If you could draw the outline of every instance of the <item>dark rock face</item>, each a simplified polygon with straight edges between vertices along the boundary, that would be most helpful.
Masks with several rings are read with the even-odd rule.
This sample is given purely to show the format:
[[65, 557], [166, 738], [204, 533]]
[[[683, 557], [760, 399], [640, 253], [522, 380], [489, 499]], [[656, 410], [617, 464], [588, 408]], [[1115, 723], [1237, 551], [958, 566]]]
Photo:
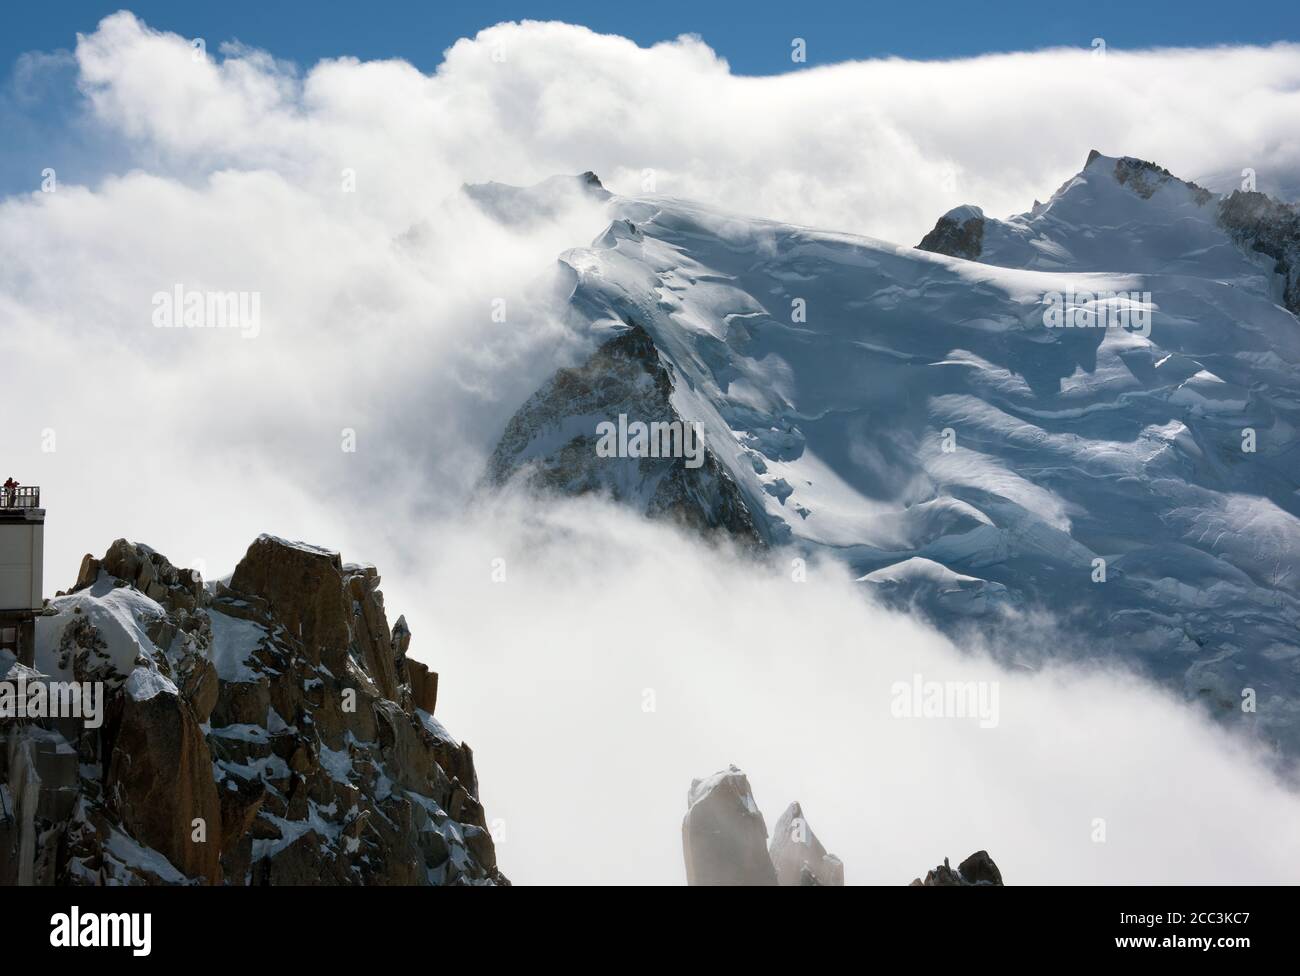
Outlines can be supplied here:
[[[40, 622], [54, 633], [45, 665], [63, 675], [106, 682], [105, 722], [96, 730], [68, 720], [28, 721], [1, 729], [17, 748], [0, 749], [0, 787], [23, 794], [23, 819], [6, 826], [18, 857], [0, 858], [0, 883], [93, 884], [504, 884], [478, 791], [473, 754], [434, 718], [438, 676], [406, 654], [411, 638], [403, 619], [390, 631], [375, 568], [343, 564], [336, 553], [263, 535], [252, 544], [227, 585], [205, 586], [195, 573], [177, 569], [153, 550], [118, 540], [101, 561], [86, 556], [74, 592], [56, 599]], [[123, 608], [141, 631], [122, 630]]]
[[750, 513], [733, 479], [705, 445], [703, 465], [688, 469], [683, 457], [598, 457], [596, 420], [615, 422], [620, 415], [646, 424], [685, 422], [670, 402], [674, 381], [647, 331], [632, 324], [627, 330], [603, 343], [583, 365], [560, 370], [512, 416], [488, 464], [487, 481], [498, 486], [520, 475], [535, 489], [573, 495], [606, 491], [616, 500], [637, 502], [648, 517], [674, 520], [695, 531], [724, 533], [746, 545], [762, 545]]
[[[1217, 223], [1243, 251], [1265, 255], [1274, 261], [1273, 271], [1282, 279], [1282, 304], [1294, 314], [1300, 315], [1300, 215], [1295, 206], [1275, 200], [1261, 192], [1236, 190], [1218, 200]], [[1210, 191], [1191, 182], [1180, 180], [1167, 170], [1151, 162], [1126, 157], [1116, 161], [1115, 178], [1122, 185], [1128, 185], [1144, 199], [1148, 198], [1162, 185], [1168, 182], [1182, 183], [1193, 191], [1196, 202], [1203, 206], [1216, 197]]]
[[[1214, 197], [1210, 191], [1191, 182], [1181, 180], [1164, 168], [1152, 162], [1130, 157], [1123, 157], [1117, 160], [1114, 170], [1114, 177], [1119, 184], [1127, 186], [1143, 199], [1148, 199], [1163, 185], [1169, 182], [1185, 185], [1192, 190], [1197, 204], [1202, 206]], [[1089, 165], [1097, 156], [1097, 151], [1093, 149], [1088, 158]]]
[[777, 874], [778, 883], [785, 886], [809, 885], [822, 886], [844, 886], [844, 867], [840, 859], [828, 853], [811, 829], [798, 802], [793, 802], [786, 810], [773, 828], [769, 853]]
[[977, 208], [963, 206], [940, 218], [933, 229], [917, 245], [918, 249], [976, 261], [981, 256], [985, 222], [985, 218]]
[[[1282, 304], [1294, 314], [1300, 315], [1300, 215], [1295, 206], [1275, 200], [1261, 192], [1236, 190], [1218, 201], [1217, 223], [1243, 251], [1265, 255], [1274, 261], [1273, 271], [1281, 278]], [[1203, 207], [1216, 195], [1192, 182], [1178, 179], [1166, 169], [1148, 161], [1125, 157], [1117, 161], [1114, 174], [1118, 183], [1128, 186], [1144, 199], [1148, 199], [1161, 186], [1169, 182], [1183, 184], [1193, 191], [1196, 202]]]
[[972, 884], [1003, 885], [1002, 877], [1000, 871], [986, 851], [981, 850], [971, 855], [959, 865], [959, 872], [963, 878]]
[[[1210, 209], [1215, 223], [1246, 255], [1262, 255], [1271, 259], [1271, 270], [1280, 280], [1280, 303], [1295, 315], [1300, 316], [1300, 208], [1254, 191], [1236, 190], [1222, 197], [1195, 183], [1181, 179], [1157, 163], [1132, 157], [1120, 157], [1112, 162], [1094, 149], [1089, 154], [1083, 170], [1095, 176], [1108, 176], [1142, 200], [1149, 200], [1163, 187], [1185, 187], [1196, 205], [1203, 208], [1215, 201], [1217, 209]], [[971, 260], [981, 260], [986, 246], [996, 251], [997, 232], [1012, 225], [994, 220], [991, 228], [977, 207], [963, 205], [943, 215], [917, 248]], [[1029, 217], [1037, 216], [1043, 208], [1036, 200]]]
[[963, 861], [955, 871], [950, 866], [947, 857], [943, 863], [927, 873], [924, 880], [918, 878], [911, 882], [911, 886], [1003, 886], [1002, 876], [996, 865], [986, 851], [978, 851]]
[[688, 810], [682, 825], [683, 847], [688, 885], [777, 885], [778, 879], [767, 849], [767, 831], [763, 817], [755, 802], [746, 776], [735, 765], [706, 779], [693, 781], [688, 796]]
[[1224, 198], [1219, 203], [1218, 222], [1237, 244], [1245, 250], [1266, 255], [1274, 260], [1274, 272], [1282, 278], [1283, 305], [1295, 315], [1300, 316], [1300, 213], [1295, 206], [1276, 201], [1261, 192], [1237, 190]]

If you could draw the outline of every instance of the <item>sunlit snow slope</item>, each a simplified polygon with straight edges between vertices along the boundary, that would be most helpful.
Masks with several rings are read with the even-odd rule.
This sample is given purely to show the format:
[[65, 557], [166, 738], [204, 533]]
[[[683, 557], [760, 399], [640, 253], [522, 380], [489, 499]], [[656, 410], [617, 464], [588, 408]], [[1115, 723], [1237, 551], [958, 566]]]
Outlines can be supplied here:
[[[561, 256], [572, 276], [571, 310], [598, 344], [635, 326], [649, 334], [672, 381], [671, 404], [677, 416], [703, 423], [707, 448], [731, 478], [764, 542], [834, 552], [878, 594], [917, 605], [952, 633], [992, 633], [1005, 653], [1030, 666], [1051, 654], [1117, 656], [1293, 750], [1300, 745], [1300, 584], [1300, 323], [1283, 305], [1287, 274], [1219, 224], [1220, 199], [1146, 164], [1097, 155], [1047, 203], [1008, 221], [988, 220], [973, 206], [949, 214], [956, 232], [972, 216], [981, 222], [970, 260], [848, 235], [723, 214], [696, 204], [663, 198], [609, 199], [610, 227], [594, 243]], [[1130, 328], [1047, 328], [1047, 295], [1069, 291], [1125, 293], [1107, 304], [1150, 315], [1149, 335]], [[508, 458], [517, 468], [555, 450], [565, 384], [543, 390], [517, 416]], [[590, 490], [595, 465], [583, 448], [581, 490]], [[1241, 713], [1245, 688], [1254, 689], [1258, 712]], [[569, 419], [592, 419], [589, 401]]]

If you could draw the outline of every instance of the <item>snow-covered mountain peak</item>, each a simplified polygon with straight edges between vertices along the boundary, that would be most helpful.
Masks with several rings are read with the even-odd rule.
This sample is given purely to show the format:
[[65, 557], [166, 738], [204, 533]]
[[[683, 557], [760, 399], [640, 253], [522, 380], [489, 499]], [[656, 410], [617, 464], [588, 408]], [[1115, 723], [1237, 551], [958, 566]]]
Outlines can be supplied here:
[[[1005, 222], [962, 207], [945, 217], [956, 239], [981, 221], [978, 261], [732, 214], [678, 199], [610, 197], [605, 206], [611, 224], [590, 246], [566, 251], [572, 317], [590, 332], [595, 357], [545, 386], [513, 420], [493, 460], [496, 481], [527, 468], [545, 473], [541, 486], [562, 492], [604, 490], [646, 512], [754, 533], [768, 545], [831, 553], [886, 598], [911, 601], [955, 633], [982, 619], [1025, 660], [1068, 651], [1065, 640], [1034, 630], [1032, 609], [1047, 610], [1073, 638], [1075, 653], [1119, 658], [1225, 710], [1235, 708], [1244, 681], [1275, 703], [1257, 719], [1274, 739], [1300, 745], [1300, 708], [1289, 698], [1299, 606], [1293, 582], [1300, 573], [1300, 323], [1280, 305], [1270, 263], [1219, 226], [1219, 203], [1150, 164], [1097, 155], [1046, 203]], [[645, 409], [648, 421], [682, 420], [699, 426], [713, 473], [701, 484], [683, 483], [670, 508], [654, 504], [656, 486], [676, 469], [669, 463], [598, 459], [596, 424]], [[616, 344], [629, 327], [642, 336], [632, 370]], [[1076, 305], [1062, 328], [1051, 313]]]
[[977, 207], [958, 207], [943, 216], [918, 245], [922, 249], [1003, 267], [1069, 271], [1185, 275], [1222, 280], [1269, 297], [1295, 312], [1300, 312], [1300, 221], [1293, 207], [1259, 193], [1239, 190], [1223, 197], [1177, 177], [1159, 165], [1131, 157], [1109, 157], [1092, 150], [1083, 169], [1068, 180], [1045, 202], [1004, 220], [988, 217]]

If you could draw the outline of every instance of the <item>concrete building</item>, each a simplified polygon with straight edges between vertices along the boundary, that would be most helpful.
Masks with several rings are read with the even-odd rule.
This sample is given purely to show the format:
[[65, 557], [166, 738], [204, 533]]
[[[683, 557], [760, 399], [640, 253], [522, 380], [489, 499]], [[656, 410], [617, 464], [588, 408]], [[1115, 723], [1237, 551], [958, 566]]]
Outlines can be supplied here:
[[35, 614], [42, 607], [43, 573], [43, 538], [45, 511], [40, 508], [40, 487], [0, 488], [0, 652], [9, 651], [23, 664], [32, 666], [35, 640]]
[[[0, 718], [0, 885], [53, 884], [53, 858], [43, 839], [45, 827], [68, 817], [78, 796], [78, 758], [75, 735], [70, 742], [57, 719], [28, 719], [20, 716]], [[32, 669], [35, 645], [35, 616], [42, 606], [44, 510], [40, 506], [40, 488], [19, 487], [11, 489], [0, 488], [0, 681], [13, 684], [22, 678], [29, 686], [45, 678]]]

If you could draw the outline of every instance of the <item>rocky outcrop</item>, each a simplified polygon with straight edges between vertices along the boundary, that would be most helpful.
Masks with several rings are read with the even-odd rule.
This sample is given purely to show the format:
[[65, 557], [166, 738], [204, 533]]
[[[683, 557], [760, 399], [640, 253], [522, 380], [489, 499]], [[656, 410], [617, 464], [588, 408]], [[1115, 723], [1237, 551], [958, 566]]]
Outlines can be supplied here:
[[227, 584], [205, 585], [196, 573], [177, 568], [150, 548], [117, 540], [102, 559], [86, 556], [73, 591], [58, 596], [38, 623], [38, 678], [103, 682], [105, 722], [98, 728], [66, 719], [2, 723], [11, 748], [0, 750], [0, 780], [8, 810], [16, 789], [23, 819], [0, 817], [0, 842], [12, 833], [14, 857], [0, 858], [0, 883], [111, 884], [504, 884], [479, 794], [473, 754], [436, 720], [437, 675], [407, 654], [412, 638], [403, 618], [390, 630], [376, 568], [345, 563], [332, 551], [263, 535], [252, 544]]
[[[344, 597], [345, 577], [338, 553], [302, 544], [290, 544], [270, 536], [262, 536], [252, 544], [232, 576], [225, 595], [228, 603], [241, 595], [252, 598], [253, 604], [263, 606], [290, 634], [300, 640], [311, 664], [341, 673], [347, 663], [355, 614]], [[345, 589], [351, 590], [355, 575], [348, 574]], [[357, 636], [368, 638], [369, 634], [362, 628]]]
[[975, 261], [981, 256], [985, 222], [984, 214], [978, 207], [961, 206], [940, 217], [933, 229], [925, 235], [918, 245], [918, 249]]
[[[767, 833], [764, 818], [753, 796], [748, 779], [740, 769], [733, 765], [705, 779], [693, 780], [688, 796], [688, 808], [682, 829], [687, 885], [844, 886], [844, 862], [828, 852], [810, 828], [799, 802], [791, 802], [773, 828], [770, 848], [766, 847]], [[911, 886], [1003, 886], [1002, 875], [986, 850], [973, 853], [954, 870], [945, 857], [943, 864], [911, 882]]]
[[438, 687], [438, 675], [430, 670], [419, 661], [409, 661], [409, 685], [413, 707], [432, 714], [436, 707]]
[[1263, 193], [1237, 190], [1219, 201], [1218, 223], [1243, 250], [1264, 255], [1273, 260], [1273, 272], [1281, 278], [1282, 302], [1289, 311], [1300, 317], [1300, 213], [1295, 206], [1274, 200]]
[[699, 467], [688, 467], [683, 457], [599, 457], [597, 422], [616, 422], [621, 415], [641, 424], [690, 422], [693, 418], [682, 418], [672, 404], [673, 377], [647, 331], [631, 323], [621, 333], [605, 341], [582, 366], [561, 369], [518, 410], [507, 425], [488, 463], [487, 482], [498, 486], [518, 476], [536, 490], [573, 495], [607, 491], [615, 500], [636, 504], [650, 517], [672, 520], [701, 533], [721, 532], [748, 546], [762, 545], [750, 512], [732, 477], [705, 444], [703, 462]]
[[943, 863], [927, 873], [924, 880], [918, 878], [911, 881], [911, 886], [1004, 886], [1001, 873], [987, 852], [982, 850], [976, 852], [963, 861], [954, 872], [946, 857]]
[[734, 765], [707, 778], [694, 780], [688, 794], [688, 809], [682, 825], [683, 847], [688, 885], [745, 885], [842, 886], [844, 882], [843, 864], [836, 856], [829, 854], [812, 832], [798, 802], [791, 803], [774, 827], [769, 850], [765, 820], [755, 801], [746, 775]]
[[[1094, 149], [1089, 153], [1082, 173], [1069, 181], [1052, 197], [1055, 202], [1085, 176], [1110, 178], [1142, 201], [1150, 201], [1162, 189], [1169, 205], [1182, 200], [1189, 200], [1207, 221], [1249, 257], [1270, 259], [1264, 264], [1277, 278], [1280, 303], [1294, 314], [1300, 315], [1300, 209], [1253, 190], [1236, 190], [1222, 197], [1191, 181], [1181, 179], [1154, 162], [1133, 157], [1107, 158]], [[1051, 269], [1062, 260], [1069, 265], [1068, 252], [1060, 238], [1064, 220], [1051, 207], [1036, 203], [1030, 212], [1004, 221], [986, 218], [980, 208], [968, 205], [955, 208], [943, 216], [918, 245], [918, 249], [1009, 267], [1026, 265]], [[1183, 227], [1189, 252], [1211, 253], [1219, 241], [1197, 238], [1198, 226], [1195, 217]], [[1083, 270], [1099, 270], [1095, 257], [1085, 260]], [[1109, 229], [1117, 233], [1126, 232], [1126, 226]], [[1110, 260], [1119, 260], [1119, 255], [1106, 252]], [[1176, 265], [1178, 273], [1185, 273], [1185, 265]], [[1185, 220], [1186, 212], [1179, 212], [1178, 219]], [[1186, 260], [1181, 251], [1175, 260]]]
[[844, 886], [844, 867], [839, 858], [828, 853], [811, 829], [798, 802], [790, 804], [774, 826], [769, 853], [776, 872], [778, 884], [785, 886], [807, 885], [824, 886]]
[[767, 830], [763, 817], [754, 800], [748, 780], [743, 772], [733, 765], [705, 779], [693, 781], [688, 796], [688, 809], [682, 825], [682, 837], [688, 885], [774, 885], [779, 882], [767, 849]]
[[162, 855], [185, 876], [208, 883], [221, 882], [223, 875], [220, 854], [222, 818], [209, 747], [192, 710], [176, 690], [160, 685], [146, 694], [126, 694], [121, 697], [121, 715], [112, 733], [104, 786], [106, 808], [129, 836]]
[[[1169, 183], [1179, 184], [1190, 189], [1197, 204], [1202, 206], [1213, 198], [1213, 194], [1208, 190], [1190, 181], [1181, 180], [1166, 169], [1152, 162], [1131, 157], [1122, 157], [1117, 160], [1113, 171], [1116, 182], [1123, 186], [1127, 186], [1143, 199], [1149, 199], [1158, 189]], [[1085, 169], [1101, 155], [1095, 148], [1090, 153], [1085, 165]]]

